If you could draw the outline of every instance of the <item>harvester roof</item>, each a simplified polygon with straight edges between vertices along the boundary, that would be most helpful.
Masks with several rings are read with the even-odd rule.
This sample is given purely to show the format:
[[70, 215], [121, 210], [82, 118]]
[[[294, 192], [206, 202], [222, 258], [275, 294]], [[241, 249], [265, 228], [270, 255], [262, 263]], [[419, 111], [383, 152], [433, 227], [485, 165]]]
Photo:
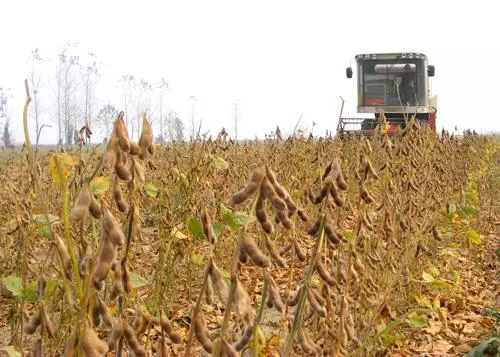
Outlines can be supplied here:
[[365, 54], [359, 54], [355, 56], [356, 61], [372, 60], [379, 59], [415, 59], [413, 58], [420, 59], [427, 59], [426, 55], [421, 53], [411, 53], [403, 52], [401, 53], [387, 53]]

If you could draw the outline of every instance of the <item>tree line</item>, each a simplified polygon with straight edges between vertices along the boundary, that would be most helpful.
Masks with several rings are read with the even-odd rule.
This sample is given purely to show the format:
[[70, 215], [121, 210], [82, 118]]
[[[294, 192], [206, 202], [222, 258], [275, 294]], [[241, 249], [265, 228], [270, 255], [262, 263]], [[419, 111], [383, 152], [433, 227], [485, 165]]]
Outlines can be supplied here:
[[[34, 49], [28, 57], [26, 76], [29, 85], [32, 102], [29, 113], [29, 119], [32, 124], [36, 145], [47, 129], [55, 132], [54, 143], [60, 146], [69, 146], [81, 143], [81, 134], [83, 129], [90, 133], [98, 130], [106, 141], [112, 130], [112, 125], [121, 109], [125, 112], [126, 124], [132, 137], [138, 138], [140, 131], [140, 125], [144, 112], [148, 115], [158, 134], [155, 139], [160, 142], [184, 140], [185, 125], [178, 114], [167, 105], [167, 94], [171, 88], [165, 77], [151, 81], [129, 74], [122, 75], [115, 81], [121, 95], [113, 101], [98, 89], [102, 76], [102, 64], [95, 53], [82, 51], [77, 43], [66, 43], [55, 57], [44, 57], [39, 49]], [[0, 138], [4, 147], [11, 147], [15, 140], [12, 133], [11, 90], [0, 85]]]

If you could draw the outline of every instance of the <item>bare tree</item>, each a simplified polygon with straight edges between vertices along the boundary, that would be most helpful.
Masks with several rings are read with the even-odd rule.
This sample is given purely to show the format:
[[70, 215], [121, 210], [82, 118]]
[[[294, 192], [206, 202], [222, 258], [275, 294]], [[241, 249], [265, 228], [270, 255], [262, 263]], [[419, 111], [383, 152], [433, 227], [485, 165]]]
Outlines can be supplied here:
[[67, 145], [73, 144], [74, 130], [78, 127], [79, 107], [77, 101], [77, 95], [78, 83], [76, 75], [76, 70], [79, 64], [79, 57], [76, 53], [77, 48], [77, 44], [66, 44], [58, 56], [58, 60], [56, 68], [56, 100], [57, 104], [56, 113], [56, 120], [58, 128], [58, 145], [62, 145], [63, 141]]
[[95, 110], [96, 102], [96, 95], [95, 90], [98, 79], [100, 75], [98, 68], [97, 56], [93, 52], [89, 52], [85, 58], [85, 63], [80, 64], [80, 70], [82, 78], [82, 86], [84, 98], [84, 120], [86, 125], [91, 128], [92, 117]]
[[172, 142], [175, 141], [180, 141], [184, 140], [184, 124], [175, 111], [169, 111], [166, 122], [167, 135], [167, 139]]
[[192, 140], [195, 140], [196, 131], [195, 120], [195, 105], [197, 101], [198, 100], [196, 96], [190, 96], [189, 98], [191, 105], [191, 136]]
[[40, 132], [43, 126], [41, 125], [40, 118], [41, 111], [40, 98], [40, 91], [42, 84], [42, 75], [40, 67], [42, 62], [42, 59], [39, 53], [39, 48], [32, 50], [31, 54], [28, 60], [29, 66], [29, 70], [27, 75], [29, 86], [32, 91], [30, 95], [33, 101], [33, 105], [30, 107], [30, 111], [29, 113], [30, 117], [34, 119], [35, 125], [35, 148], [39, 147], [38, 146], [38, 141], [40, 136]]
[[10, 115], [8, 105], [8, 103], [10, 96], [9, 90], [4, 88], [0, 87], [0, 120], [3, 125], [2, 132], [2, 141], [4, 147], [10, 147], [13, 143], [12, 133], [10, 129]]
[[103, 128], [105, 133], [105, 139], [108, 139], [112, 128], [113, 122], [116, 118], [118, 114], [118, 111], [112, 104], [108, 103], [103, 106], [99, 111], [96, 117], [96, 122], [97, 126]]
[[159, 122], [159, 134], [158, 138], [160, 143], [163, 144], [165, 139], [164, 126], [165, 119], [163, 116], [163, 112], [165, 108], [166, 96], [169, 89], [169, 83], [162, 77], [156, 84], [156, 88], [158, 92], [158, 112], [159, 118], [158, 116]]
[[237, 142], [238, 138], [238, 121], [240, 120], [239, 101], [237, 100], [236, 99], [233, 103], [233, 117], [235, 133], [235, 139]]
[[130, 74], [126, 74], [121, 76], [118, 82], [121, 88], [122, 92], [123, 104], [122, 104], [125, 115], [126, 126], [130, 128], [133, 135], [133, 121], [130, 121], [129, 114], [129, 107], [131, 99], [133, 95], [134, 88], [136, 87], [136, 81], [134, 76]]

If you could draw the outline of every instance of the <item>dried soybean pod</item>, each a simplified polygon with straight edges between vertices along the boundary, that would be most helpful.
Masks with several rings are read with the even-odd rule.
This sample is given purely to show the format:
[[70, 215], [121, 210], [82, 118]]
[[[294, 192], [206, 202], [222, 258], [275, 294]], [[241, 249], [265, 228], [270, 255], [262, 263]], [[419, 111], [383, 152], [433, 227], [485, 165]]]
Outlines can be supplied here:
[[116, 204], [118, 208], [121, 212], [127, 212], [129, 208], [129, 207], [128, 203], [124, 200], [123, 195], [118, 179], [115, 179], [113, 185], [113, 197]]
[[118, 143], [121, 149], [125, 152], [129, 152], [130, 150], [130, 144], [128, 132], [123, 118], [123, 112], [121, 112], [118, 118], [115, 123], [115, 127], [116, 133], [118, 139]]
[[141, 154], [139, 155], [140, 159], [144, 159], [146, 156], [146, 152], [150, 152], [152, 155], [154, 151], [154, 148], [150, 149], [151, 146], [153, 146], [153, 137], [152, 130], [150, 124], [145, 115], [143, 117], [143, 122], [141, 134], [139, 141], [139, 145], [141, 149]]
[[244, 251], [240, 249], [239, 256], [239, 262], [242, 264], [247, 264], [249, 259], [248, 255]]
[[306, 287], [307, 297], [311, 307], [318, 316], [325, 318], [326, 316], [326, 312], [324, 307], [320, 304], [316, 298], [316, 297], [312, 292], [310, 287]]
[[331, 182], [330, 178], [327, 178], [324, 182], [323, 186], [317, 196], [315, 196], [312, 202], [314, 204], [318, 204], [322, 202], [323, 200], [327, 195], [330, 189]]
[[286, 245], [280, 250], [279, 254], [281, 255], [284, 255], [289, 252], [292, 248], [293, 247], [292, 243], [290, 243]]
[[124, 335], [127, 342], [129, 346], [137, 356], [144, 357], [148, 356], [144, 349], [140, 344], [134, 331], [131, 326], [124, 322]]
[[75, 354], [75, 348], [77, 345], [78, 341], [78, 337], [77, 333], [78, 329], [74, 329], [66, 341], [64, 349], [63, 354], [64, 357], [73, 357]]
[[265, 236], [264, 241], [265, 239], [265, 245], [270, 254], [272, 259], [276, 264], [278, 266], [282, 268], [286, 267], [286, 262], [280, 255], [276, 250], [272, 242], [268, 236]]
[[114, 273], [113, 282], [110, 293], [110, 299], [113, 300], [122, 295], [124, 291], [123, 282], [123, 274], [121, 268], [121, 266], [119, 262], [114, 262], [112, 265], [112, 269]]
[[182, 340], [181, 335], [173, 329], [173, 327], [170, 321], [167, 317], [165, 313], [161, 310], [160, 317], [160, 325], [163, 331], [166, 332], [171, 341], [175, 344], [179, 344]]
[[24, 326], [24, 332], [29, 335], [30, 335], [34, 334], [36, 330], [41, 323], [42, 321], [42, 316], [41, 311], [42, 310], [38, 309], [37, 310], [31, 317], [29, 323]]
[[288, 215], [290, 216], [298, 210], [296, 203], [294, 202], [290, 196], [287, 196], [285, 200], [286, 206], [287, 204]]
[[162, 357], [168, 357], [170, 356], [168, 348], [168, 346], [165, 339], [162, 339], [161, 336], [158, 340], [157, 352], [157, 356]]
[[202, 346], [207, 353], [212, 353], [213, 348], [213, 344], [210, 337], [206, 324], [202, 311], [199, 309], [193, 318], [193, 327], [195, 335]]
[[213, 299], [214, 291], [213, 284], [210, 275], [208, 275], [207, 280], [207, 285], [205, 291], [205, 300], [207, 304], [212, 305], [214, 301]]
[[287, 213], [289, 213], [285, 210], [281, 211], [279, 211], [277, 212], [277, 216], [280, 222], [283, 224], [284, 228], [289, 229], [293, 228], [293, 222], [289, 219]]
[[138, 144], [134, 142], [130, 142], [130, 149], [129, 153], [134, 156], [140, 155], [142, 151], [141, 150], [140, 146]]
[[247, 326], [251, 324], [255, 316], [255, 312], [252, 306], [252, 302], [248, 294], [242, 285], [238, 278], [236, 281], [236, 285], [234, 293], [234, 298], [235, 310], [237, 314], [243, 321]]
[[102, 318], [105, 325], [110, 328], [113, 326], [113, 320], [110, 314], [107, 306], [98, 295], [96, 298], [96, 303], [99, 314]]
[[340, 195], [335, 184], [332, 184], [330, 187], [330, 193], [334, 199], [335, 204], [339, 207], [341, 207], [344, 205], [344, 201]]
[[118, 144], [117, 142], [118, 140], [114, 129], [113, 131], [107, 145], [106, 150], [103, 156], [102, 162], [104, 169], [108, 169], [115, 166], [117, 159]]
[[298, 333], [298, 339], [302, 349], [306, 354], [315, 354], [316, 352], [314, 348], [313, 347], [305, 336], [305, 334], [303, 330], [303, 328], [299, 328]]
[[338, 237], [335, 233], [334, 230], [329, 222], [326, 222], [324, 225], [324, 230], [325, 234], [330, 242], [334, 245], [338, 245], [340, 243], [340, 239]]
[[210, 276], [220, 300], [225, 304], [228, 298], [229, 293], [229, 289], [226, 282], [223, 277], [219, 269], [216, 265], [212, 260], [212, 262], [210, 270]]
[[95, 301], [92, 307], [91, 311], [92, 319], [92, 323], [94, 327], [99, 327], [101, 323], [101, 319], [97, 303], [97, 301]]
[[81, 348], [85, 354], [86, 357], [95, 357], [104, 356], [108, 351], [108, 344], [105, 342], [99, 339], [95, 331], [91, 328], [85, 327], [83, 332], [81, 336]]
[[275, 307], [277, 311], [282, 312], [283, 312], [284, 306], [283, 302], [279, 293], [279, 289], [275, 281], [269, 275], [269, 294], [272, 299], [274, 307]]
[[202, 216], [202, 220], [203, 230], [206, 237], [209, 242], [209, 243], [214, 244], [216, 243], [216, 236], [214, 232], [210, 217], [207, 209], [204, 206]]
[[221, 348], [222, 356], [227, 357], [239, 357], [240, 355], [234, 347], [230, 344], [223, 338], [221, 340]]
[[133, 158], [133, 163], [132, 165], [134, 169], [134, 178], [137, 178], [140, 183], [144, 183], [146, 178], [145, 174], [145, 170], [143, 166], [143, 165], [139, 159]]
[[266, 304], [268, 308], [272, 308], [274, 305], [274, 303], [272, 297], [270, 293], [268, 293], [268, 295], [267, 299]]
[[246, 345], [250, 339], [253, 333], [253, 326], [247, 326], [243, 334], [240, 338], [234, 345], [234, 346], [237, 351], [241, 351]]
[[338, 188], [344, 191], [347, 190], [347, 182], [346, 182], [341, 170], [339, 173], [336, 179], [336, 182], [338, 186]]
[[324, 297], [314, 288], [310, 288], [312, 293], [321, 306], [325, 306], [326, 305], [326, 301]]
[[337, 285], [335, 280], [329, 273], [322, 261], [321, 257], [317, 257], [319, 258], [316, 261], [316, 270], [324, 282], [325, 281], [328, 285], [332, 286], [336, 286]]
[[238, 204], [242, 203], [248, 199], [253, 193], [257, 191], [263, 180], [265, 176], [265, 169], [263, 165], [259, 165], [254, 169], [252, 173], [249, 181], [244, 188], [237, 192], [233, 195], [231, 200], [233, 204]]
[[109, 235], [109, 237], [114, 244], [119, 246], [123, 245], [125, 241], [125, 237], [121, 229], [117, 220], [116, 219], [107, 208], [104, 208], [104, 212], [102, 220], [103, 225], [104, 229]]
[[432, 228], [432, 234], [434, 239], [438, 241], [442, 241], [442, 238], [436, 226], [434, 225]]
[[304, 211], [305, 210], [299, 209], [297, 210], [297, 214], [302, 221], [304, 222], [308, 222], [308, 217]]
[[111, 264], [115, 256], [115, 247], [108, 236], [104, 235], [99, 252], [99, 254], [96, 266], [94, 273], [94, 281], [99, 282], [105, 280], [110, 270]]
[[82, 219], [89, 208], [91, 201], [91, 195], [89, 187], [88, 182], [85, 182], [82, 187], [79, 194], [74, 206], [73, 207], [70, 212], [69, 217], [72, 221], [79, 221]]
[[91, 202], [89, 206], [89, 211], [92, 216], [96, 219], [97, 219], [101, 218], [102, 214], [102, 210], [101, 207], [92, 194], [91, 196]]
[[123, 274], [123, 285], [126, 293], [130, 293], [130, 292], [132, 289], [130, 274], [126, 265], [126, 261], [122, 259], [121, 266]]
[[318, 232], [321, 225], [321, 218], [318, 218], [313, 225], [313, 226], [308, 229], [308, 234], [312, 236], [316, 235]]
[[265, 233], [267, 233], [269, 235], [273, 233], [274, 229], [274, 227], [272, 223], [268, 221], [265, 222], [260, 224]]
[[241, 249], [248, 255], [253, 263], [257, 266], [262, 268], [266, 268], [270, 266], [270, 260], [260, 249], [257, 245], [253, 238], [247, 235], [246, 234], [243, 238]]
[[279, 211], [286, 210], [287, 208], [285, 201], [281, 198], [279, 196], [276, 192], [274, 188], [271, 184], [267, 178], [264, 178], [261, 185], [261, 190], [263, 197], [264, 197], [269, 200], [269, 201], [275, 209]]
[[275, 191], [281, 199], [285, 200], [289, 197], [288, 193], [279, 183], [276, 178], [276, 176], [274, 172], [266, 165], [265, 164], [266, 172], [266, 177], [269, 181], [270, 183], [273, 187]]
[[330, 173], [332, 168], [332, 166], [333, 162], [330, 162], [325, 168], [322, 175], [321, 179], [323, 182]]
[[295, 292], [295, 293], [292, 299], [288, 299], [287, 304], [289, 306], [294, 306], [298, 303], [299, 297], [300, 288], [298, 288]]
[[117, 154], [117, 159], [115, 165], [115, 171], [118, 177], [122, 180], [127, 182], [131, 180], [132, 178], [132, 174], [129, 168], [123, 163], [122, 158], [123, 157], [124, 159], [125, 155], [120, 152], [122, 151], [118, 151]]
[[304, 262], [306, 259], [306, 255], [302, 250], [302, 249], [296, 240], [294, 242], [294, 251], [299, 261]]
[[113, 327], [110, 335], [108, 341], [108, 348], [110, 352], [115, 351], [116, 348], [120, 339], [122, 338], [124, 334], [124, 330], [123, 323], [120, 319], [115, 319], [113, 322]]
[[354, 261], [354, 265], [357, 271], [361, 273], [362, 272], [364, 272], [365, 268], [360, 259], [357, 255]]
[[69, 252], [65, 242], [62, 239], [58, 234], [54, 234], [54, 239], [64, 267], [64, 269], [66, 276], [71, 276], [71, 271], [72, 269], [71, 264], [71, 260]]

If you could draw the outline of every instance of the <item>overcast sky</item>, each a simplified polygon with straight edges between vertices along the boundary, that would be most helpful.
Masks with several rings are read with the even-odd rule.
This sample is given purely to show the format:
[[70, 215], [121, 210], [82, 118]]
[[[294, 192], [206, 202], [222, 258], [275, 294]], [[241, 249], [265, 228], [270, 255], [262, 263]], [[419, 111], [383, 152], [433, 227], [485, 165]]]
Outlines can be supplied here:
[[[356, 81], [345, 78], [345, 67], [354, 62], [354, 55], [358, 53], [403, 52], [423, 52], [436, 67], [436, 75], [432, 80], [432, 92], [438, 95], [438, 128], [471, 128], [481, 131], [500, 130], [496, 106], [500, 94], [499, 83], [500, 41], [499, 10], [495, 1], [289, 1], [113, 1], [38, 1], [1, 1], [0, 87], [12, 88], [11, 112], [16, 142], [21, 140], [21, 111], [24, 99], [23, 82], [27, 72], [27, 59], [32, 49], [39, 47], [42, 57], [54, 59], [66, 41], [78, 41], [81, 51], [95, 51], [101, 63], [100, 98], [118, 103], [120, 92], [115, 83], [121, 74], [130, 73], [153, 81], [161, 77], [167, 78], [171, 88], [167, 98], [169, 107], [176, 110], [189, 127], [189, 96], [197, 96], [196, 116], [203, 119], [204, 127], [215, 133], [224, 125], [232, 134], [232, 106], [235, 99], [239, 100], [241, 113], [240, 136], [252, 137], [257, 134], [261, 137], [278, 126], [290, 133], [301, 115], [304, 126], [317, 122], [315, 132], [322, 135], [326, 129], [335, 129], [340, 107], [339, 95], [346, 98], [346, 115], [355, 113]], [[43, 141], [55, 141], [55, 134], [47, 134]]]

